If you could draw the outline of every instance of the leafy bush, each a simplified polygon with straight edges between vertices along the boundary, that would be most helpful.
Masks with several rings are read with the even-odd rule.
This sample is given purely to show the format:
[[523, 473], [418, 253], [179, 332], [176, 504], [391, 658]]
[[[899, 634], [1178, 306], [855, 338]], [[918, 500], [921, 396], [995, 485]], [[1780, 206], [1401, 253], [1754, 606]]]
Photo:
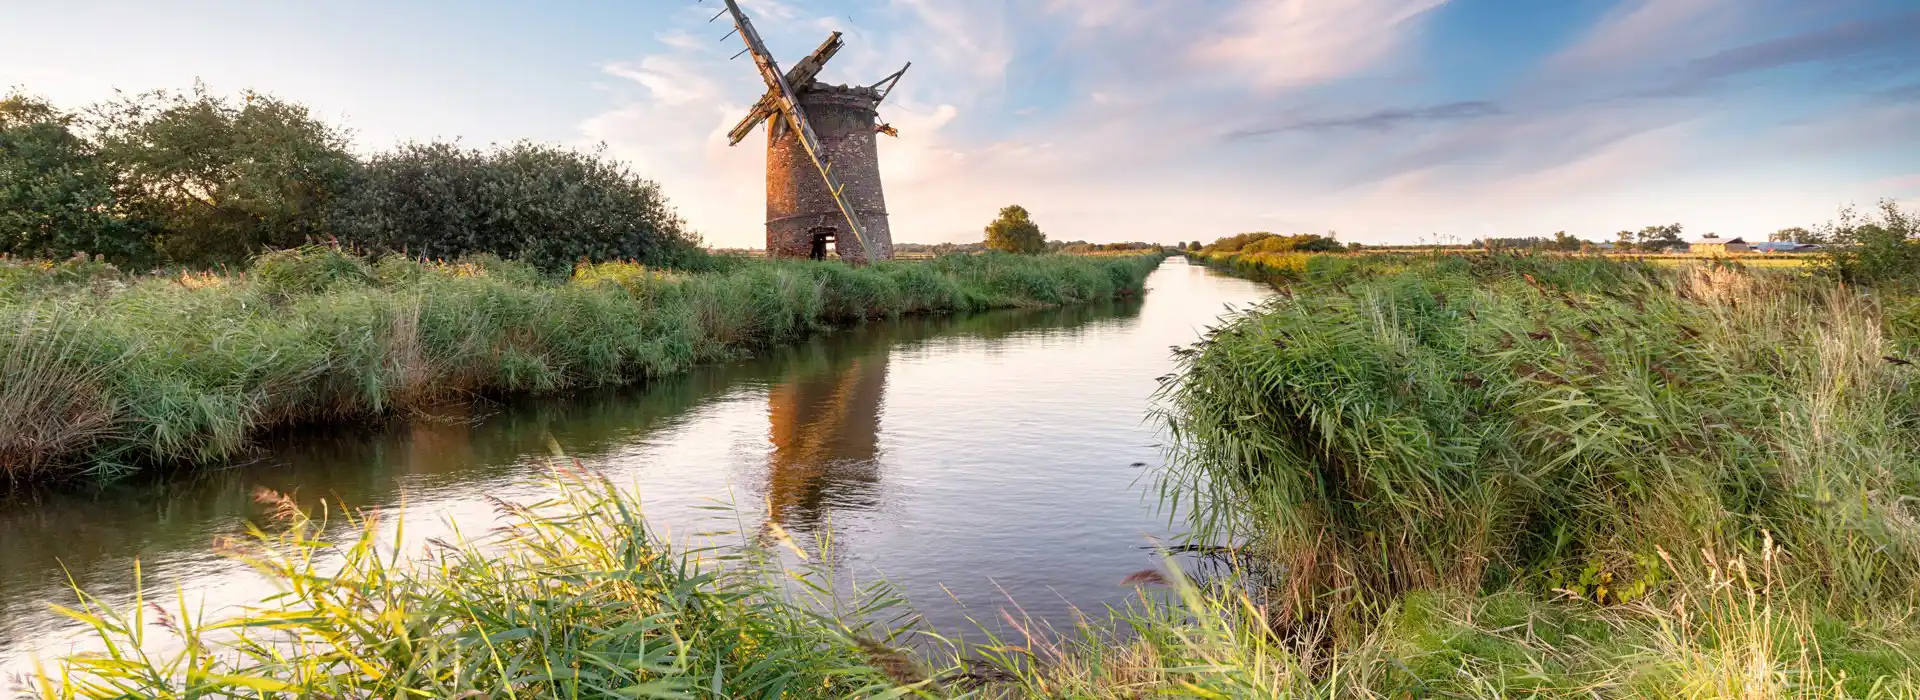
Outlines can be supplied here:
[[1253, 232], [1224, 237], [1200, 249], [1206, 253], [1237, 253], [1333, 252], [1343, 250], [1343, 246], [1333, 237], [1314, 234], [1282, 235], [1265, 232]]
[[695, 241], [655, 183], [640, 178], [607, 157], [529, 143], [484, 152], [442, 143], [408, 145], [369, 160], [335, 215], [335, 230], [345, 239], [378, 250], [434, 259], [451, 259], [482, 252], [526, 261], [553, 274], [570, 270], [577, 261], [631, 260], [654, 265], [695, 265]]
[[102, 161], [95, 147], [73, 131], [75, 117], [61, 112], [46, 103], [18, 94], [0, 100], [0, 253], [18, 256], [57, 259], [83, 252], [106, 255], [121, 263], [146, 258], [148, 250], [141, 225], [122, 216], [115, 202], [115, 173]]
[[1842, 210], [1839, 220], [1826, 225], [1816, 236], [1827, 242], [1823, 258], [1825, 272], [1845, 281], [1863, 284], [1902, 284], [1909, 287], [1920, 284], [1920, 216], [1903, 211], [1894, 200], [1882, 201], [1873, 217], [1861, 217], [1850, 208]]
[[186, 94], [156, 91], [108, 102], [92, 109], [101, 157], [116, 173], [116, 202], [153, 230], [155, 243], [165, 262], [202, 266], [239, 263], [266, 249], [294, 247], [325, 236], [328, 211], [356, 166], [344, 132], [313, 117], [306, 107], [261, 93], [245, 92], [238, 101], [210, 94], [203, 85]]
[[1045, 236], [1024, 207], [1013, 205], [1002, 209], [997, 218], [985, 228], [985, 244], [988, 249], [1016, 253], [1034, 254], [1044, 252], [1048, 246]]
[[526, 261], [558, 277], [579, 261], [630, 260], [678, 269], [715, 270], [726, 264], [703, 252], [656, 186], [605, 156], [525, 143], [482, 152], [444, 144], [408, 145], [361, 163], [349, 151], [345, 131], [314, 118], [305, 106], [257, 92], [226, 98], [198, 86], [187, 92], [155, 91], [111, 100], [73, 116], [20, 94], [0, 100], [0, 254], [57, 259], [81, 252], [105, 255], [120, 264], [210, 267], [241, 264], [259, 253], [339, 238], [381, 252], [445, 260], [483, 253]]

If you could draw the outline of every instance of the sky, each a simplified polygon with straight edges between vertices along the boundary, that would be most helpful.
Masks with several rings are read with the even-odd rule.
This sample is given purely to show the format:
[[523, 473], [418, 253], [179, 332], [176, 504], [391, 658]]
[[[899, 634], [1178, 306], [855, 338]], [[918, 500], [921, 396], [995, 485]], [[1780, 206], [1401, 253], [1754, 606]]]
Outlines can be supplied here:
[[[1002, 205], [1023, 204], [1053, 240], [1176, 242], [1253, 231], [1336, 233], [1346, 242], [1411, 243], [1567, 233], [1608, 240], [1616, 230], [1679, 222], [1690, 235], [1748, 236], [1831, 220], [1840, 206], [1889, 199], [1920, 207], [1920, 0], [743, 0], [779, 60], [796, 62], [834, 30], [848, 42], [821, 77], [831, 83], [872, 84], [910, 61], [914, 64], [880, 112], [901, 134], [881, 141], [881, 168], [896, 242], [973, 241]], [[352, 131], [356, 149], [373, 153], [403, 142], [448, 139], [477, 147], [526, 139], [599, 149], [660, 184], [681, 213], [713, 247], [758, 247], [764, 240], [764, 135], [729, 148], [724, 135], [765, 89], [724, 20], [709, 24], [719, 0], [436, 1], [130, 0], [0, 0], [0, 83], [76, 107], [126, 91], [206, 85], [220, 93], [256, 89], [301, 102]]]

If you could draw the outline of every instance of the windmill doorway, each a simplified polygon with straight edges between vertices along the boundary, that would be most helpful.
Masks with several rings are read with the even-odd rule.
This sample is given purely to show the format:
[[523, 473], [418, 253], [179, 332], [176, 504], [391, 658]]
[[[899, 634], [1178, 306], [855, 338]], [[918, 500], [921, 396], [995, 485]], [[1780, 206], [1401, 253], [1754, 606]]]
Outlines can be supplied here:
[[809, 258], [813, 260], [825, 260], [830, 244], [837, 242], [837, 228], [829, 226], [818, 226], [809, 230], [811, 241]]

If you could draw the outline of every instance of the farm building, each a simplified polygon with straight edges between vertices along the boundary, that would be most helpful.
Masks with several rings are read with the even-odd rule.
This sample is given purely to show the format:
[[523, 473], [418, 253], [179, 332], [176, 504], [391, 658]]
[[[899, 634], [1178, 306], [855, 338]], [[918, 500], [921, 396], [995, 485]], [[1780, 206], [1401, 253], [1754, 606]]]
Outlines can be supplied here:
[[1744, 252], [1749, 250], [1748, 244], [1741, 238], [1722, 238], [1715, 236], [1709, 236], [1689, 243], [1689, 252], [1696, 254], [1704, 254], [1708, 255]]
[[1819, 250], [1821, 246], [1814, 244], [1797, 243], [1788, 241], [1770, 241], [1751, 244], [1748, 249], [1755, 252], [1776, 253], [1808, 252]]

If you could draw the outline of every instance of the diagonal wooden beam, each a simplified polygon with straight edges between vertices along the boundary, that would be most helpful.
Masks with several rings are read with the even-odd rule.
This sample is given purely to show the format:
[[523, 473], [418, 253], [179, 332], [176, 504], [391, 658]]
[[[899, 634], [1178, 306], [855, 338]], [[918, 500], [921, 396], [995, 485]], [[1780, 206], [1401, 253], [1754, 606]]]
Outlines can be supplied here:
[[[826, 64], [844, 45], [841, 32], [835, 31], [807, 57], [786, 72], [787, 84], [797, 89], [801, 89], [816, 78]], [[774, 89], [770, 88], [750, 111], [748, 115], [729, 132], [730, 145], [736, 145], [742, 141], [763, 121], [777, 117], [778, 99]]]
[[[804, 110], [800, 108], [797, 94], [758, 34], [735, 0], [724, 0], [735, 21], [736, 27], [752, 54], [757, 68], [777, 99], [783, 116], [823, 178], [824, 182], [860, 245], [866, 262], [875, 262], [875, 250], [865, 234], [865, 230], [852, 203], [846, 196], [844, 187], [826, 159], [821, 142], [812, 128]], [[834, 43], [838, 37], [829, 38], [829, 43]]]

